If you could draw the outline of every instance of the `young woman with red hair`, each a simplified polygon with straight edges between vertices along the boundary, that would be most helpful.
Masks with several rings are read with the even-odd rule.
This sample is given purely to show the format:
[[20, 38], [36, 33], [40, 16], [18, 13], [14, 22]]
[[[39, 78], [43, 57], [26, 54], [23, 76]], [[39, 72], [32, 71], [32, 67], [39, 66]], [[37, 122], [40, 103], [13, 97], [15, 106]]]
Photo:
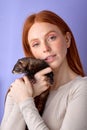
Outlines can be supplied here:
[[[5, 108], [5, 111], [1, 125], [1, 129], [4, 130], [26, 130], [24, 129], [33, 130], [87, 130], [87, 78], [84, 73], [79, 56], [76, 45], [74, 37], [70, 29], [63, 19], [53, 12], [47, 10], [43, 10], [38, 13], [30, 15], [26, 20], [24, 25], [23, 32], [23, 46], [24, 52], [26, 57], [33, 57], [37, 59], [42, 59], [46, 61], [49, 65], [50, 67], [47, 68], [40, 71], [35, 74], [36, 83], [35, 84], [31, 84], [31, 83], [26, 76], [23, 77], [19, 79], [16, 79], [11, 85], [10, 91], [7, 96]], [[42, 93], [49, 88], [49, 95], [47, 99], [44, 111], [41, 117], [36, 107], [34, 102], [34, 98]], [[45, 75], [52, 71], [54, 74], [54, 81], [53, 85], [50, 85]]]

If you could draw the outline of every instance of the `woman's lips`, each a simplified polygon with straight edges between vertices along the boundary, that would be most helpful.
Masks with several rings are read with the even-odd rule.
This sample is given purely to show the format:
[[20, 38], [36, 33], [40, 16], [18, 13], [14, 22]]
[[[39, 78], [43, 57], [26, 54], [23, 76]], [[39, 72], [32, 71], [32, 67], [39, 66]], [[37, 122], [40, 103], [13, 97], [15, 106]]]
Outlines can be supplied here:
[[53, 61], [54, 60], [56, 55], [49, 55], [51, 56], [47, 56], [45, 59], [45, 61], [49, 63]]

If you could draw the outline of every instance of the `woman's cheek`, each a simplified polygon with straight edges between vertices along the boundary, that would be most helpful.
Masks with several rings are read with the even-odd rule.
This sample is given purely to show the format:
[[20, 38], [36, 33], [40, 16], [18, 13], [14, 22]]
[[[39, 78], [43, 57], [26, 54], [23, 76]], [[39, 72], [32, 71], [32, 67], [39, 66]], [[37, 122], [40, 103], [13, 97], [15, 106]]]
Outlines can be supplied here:
[[41, 54], [42, 55], [39, 49], [39, 51], [37, 50], [31, 50], [32, 53], [34, 57], [40, 59]]
[[57, 53], [63, 57], [65, 57], [67, 52], [67, 48], [65, 43], [63, 42], [59, 43], [61, 44], [56, 44], [55, 49]]

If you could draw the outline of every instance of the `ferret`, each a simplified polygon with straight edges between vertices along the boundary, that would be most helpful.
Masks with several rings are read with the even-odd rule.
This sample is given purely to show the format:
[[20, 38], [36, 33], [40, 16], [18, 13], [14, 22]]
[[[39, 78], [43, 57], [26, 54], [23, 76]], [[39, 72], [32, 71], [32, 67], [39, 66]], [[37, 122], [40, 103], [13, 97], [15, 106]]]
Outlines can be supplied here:
[[[12, 70], [12, 73], [15, 74], [15, 73], [20, 74], [24, 74], [28, 77], [31, 82], [33, 81], [34, 84], [36, 82], [34, 76], [37, 72], [48, 67], [49, 67], [48, 62], [47, 64], [44, 60], [32, 58], [33, 57], [24, 57], [20, 59], [18, 59], [18, 60], [14, 66]], [[46, 101], [49, 94], [49, 89], [47, 90], [40, 95], [34, 98], [35, 104], [41, 116], [43, 113], [43, 109], [44, 111]], [[48, 78], [51, 85], [53, 84], [53, 72], [51, 72], [47, 74], [44, 75], [48, 77], [46, 78]]]

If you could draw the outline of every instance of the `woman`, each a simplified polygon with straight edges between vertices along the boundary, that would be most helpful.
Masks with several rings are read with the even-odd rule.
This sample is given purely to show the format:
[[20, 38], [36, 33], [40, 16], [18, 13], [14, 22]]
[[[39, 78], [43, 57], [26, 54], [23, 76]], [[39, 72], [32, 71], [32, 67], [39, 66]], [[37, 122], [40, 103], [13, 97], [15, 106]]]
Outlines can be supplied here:
[[[25, 130], [26, 124], [28, 130], [87, 130], [87, 122], [86, 124], [87, 118], [87, 78], [84, 73], [80, 60], [73, 35], [70, 29], [66, 23], [57, 15], [50, 11], [44, 10], [36, 14], [33, 14], [26, 19], [23, 30], [23, 48], [26, 56], [29, 57], [34, 57], [38, 59], [42, 59], [46, 61], [50, 66], [50, 67], [40, 71], [35, 74], [36, 83], [32, 85], [26, 76], [23, 77], [19, 79], [16, 79], [11, 85], [10, 91], [7, 96], [5, 108], [5, 111], [1, 125], [2, 130]], [[49, 89], [49, 94], [45, 107], [42, 117], [40, 116], [38, 111], [34, 103], [34, 97], [38, 96], [39, 95], [47, 89]], [[50, 72], [53, 71], [54, 75], [54, 82], [53, 86], [49, 84], [45, 74]]]

